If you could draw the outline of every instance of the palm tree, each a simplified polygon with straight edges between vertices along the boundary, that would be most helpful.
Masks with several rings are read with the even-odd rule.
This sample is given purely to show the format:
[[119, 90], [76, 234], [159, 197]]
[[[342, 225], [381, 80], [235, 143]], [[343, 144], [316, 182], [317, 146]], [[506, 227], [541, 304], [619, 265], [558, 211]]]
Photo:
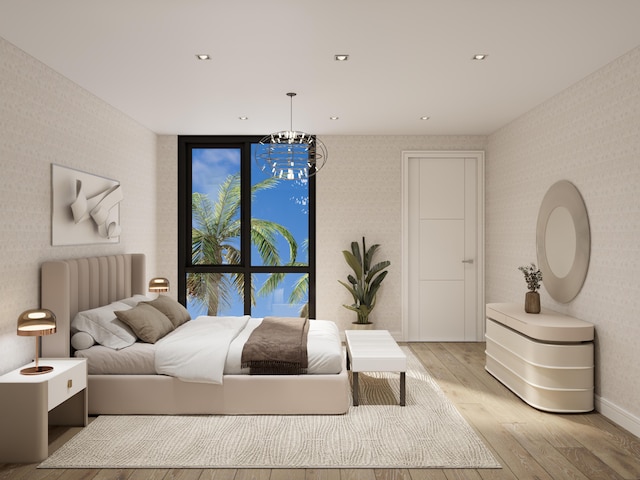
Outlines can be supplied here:
[[[217, 201], [214, 205], [207, 195], [193, 192], [192, 199], [193, 226], [192, 231], [192, 263], [205, 265], [240, 264], [240, 251], [234, 241], [239, 238], [241, 225], [239, 216], [240, 202], [240, 174], [228, 175], [219, 188]], [[190, 299], [207, 306], [207, 315], [216, 315], [220, 309], [231, 305], [234, 293], [243, 296], [245, 282], [241, 273], [190, 273], [187, 279], [187, 292]], [[266, 220], [251, 218], [251, 240], [266, 266], [283, 265], [276, 244], [278, 234], [287, 241], [289, 248], [289, 259], [288, 265], [295, 264], [297, 253], [297, 243], [289, 231], [282, 225]], [[251, 187], [252, 199], [259, 190], [275, 188], [279, 180], [269, 177]], [[268, 293], [279, 284], [270, 277], [258, 294]], [[255, 293], [252, 280], [251, 303], [255, 306]]]
[[[309, 273], [304, 273], [293, 283], [291, 292], [288, 301], [291, 304], [297, 304], [303, 301], [307, 298], [309, 287]], [[262, 286], [258, 293], [258, 295], [270, 293], [285, 279], [285, 273], [273, 273]], [[302, 306], [299, 312], [300, 317], [308, 318], [309, 314], [309, 306], [307, 300]], [[292, 262], [287, 265], [290, 266], [301, 266], [305, 267], [309, 265], [301, 262]], [[308, 251], [308, 239], [303, 240], [303, 249]]]

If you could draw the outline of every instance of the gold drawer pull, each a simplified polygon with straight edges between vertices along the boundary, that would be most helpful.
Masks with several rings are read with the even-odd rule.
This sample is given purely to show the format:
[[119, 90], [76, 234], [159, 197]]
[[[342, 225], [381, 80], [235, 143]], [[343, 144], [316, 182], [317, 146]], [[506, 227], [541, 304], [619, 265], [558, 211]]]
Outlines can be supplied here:
[[69, 379], [67, 383], [67, 387], [68, 389], [72, 388], [72, 379]]

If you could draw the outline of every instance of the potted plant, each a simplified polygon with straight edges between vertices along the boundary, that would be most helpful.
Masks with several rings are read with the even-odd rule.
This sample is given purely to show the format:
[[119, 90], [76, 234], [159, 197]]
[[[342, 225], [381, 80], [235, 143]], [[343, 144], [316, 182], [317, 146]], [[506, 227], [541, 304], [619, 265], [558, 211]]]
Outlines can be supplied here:
[[522, 266], [517, 268], [523, 273], [529, 290], [525, 296], [525, 313], [540, 313], [541, 308], [540, 305], [540, 297], [537, 291], [540, 287], [540, 282], [542, 282], [542, 273], [534, 263], [532, 263], [528, 266]]
[[376, 305], [376, 296], [382, 282], [388, 273], [385, 269], [390, 265], [390, 261], [384, 261], [374, 264], [373, 258], [380, 245], [374, 244], [367, 251], [364, 236], [362, 239], [362, 255], [358, 242], [351, 242], [351, 251], [345, 250], [342, 252], [347, 263], [352, 269], [354, 274], [349, 274], [347, 278], [348, 283], [338, 280], [352, 295], [354, 303], [350, 305], [343, 305], [344, 307], [357, 313], [357, 321], [352, 323], [359, 325], [370, 325], [369, 319], [369, 315]]

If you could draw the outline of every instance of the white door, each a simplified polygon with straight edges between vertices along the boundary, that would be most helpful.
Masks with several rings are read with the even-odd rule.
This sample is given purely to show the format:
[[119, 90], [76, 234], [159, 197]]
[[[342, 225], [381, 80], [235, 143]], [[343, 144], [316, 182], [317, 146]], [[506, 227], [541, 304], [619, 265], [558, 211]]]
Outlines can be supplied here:
[[404, 336], [407, 341], [481, 341], [484, 333], [483, 254], [483, 152], [404, 152], [403, 157], [404, 193], [404, 238], [403, 261], [405, 282], [403, 290], [404, 300], [403, 324]]

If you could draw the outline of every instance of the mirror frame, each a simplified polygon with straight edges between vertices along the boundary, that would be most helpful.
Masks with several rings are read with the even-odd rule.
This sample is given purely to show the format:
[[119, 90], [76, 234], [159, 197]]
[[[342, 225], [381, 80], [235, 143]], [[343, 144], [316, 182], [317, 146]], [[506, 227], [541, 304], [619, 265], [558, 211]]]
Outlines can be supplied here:
[[[562, 180], [552, 185], [544, 196], [538, 215], [536, 234], [536, 243], [538, 264], [543, 276], [542, 282], [545, 288], [552, 298], [561, 303], [567, 303], [574, 299], [583, 286], [588, 270], [590, 258], [590, 231], [588, 215], [584, 201], [577, 188], [570, 181]], [[569, 272], [565, 277], [560, 278], [555, 275], [549, 265], [547, 255], [547, 227], [549, 216], [557, 207], [565, 207], [569, 212], [573, 220], [576, 237], [576, 244], [574, 260]]]

